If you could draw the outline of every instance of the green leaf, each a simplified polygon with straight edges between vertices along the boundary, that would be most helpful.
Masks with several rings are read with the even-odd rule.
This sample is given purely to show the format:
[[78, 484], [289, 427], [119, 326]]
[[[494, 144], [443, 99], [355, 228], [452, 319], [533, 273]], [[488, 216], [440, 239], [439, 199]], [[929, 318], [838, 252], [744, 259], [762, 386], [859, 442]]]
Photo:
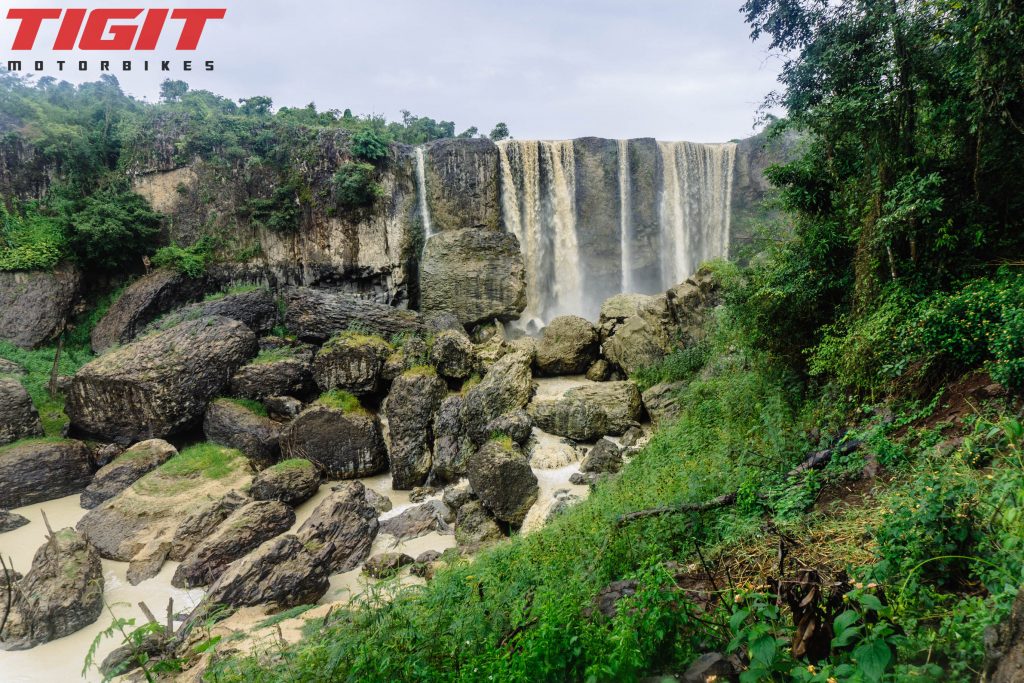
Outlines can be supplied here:
[[735, 612], [731, 617], [729, 622], [730, 628], [733, 632], [738, 632], [743, 624], [749, 616], [750, 612], [748, 609], [742, 609]]
[[751, 643], [750, 650], [751, 660], [769, 665], [774, 660], [778, 647], [775, 638], [769, 634], [765, 634], [758, 637]]
[[883, 607], [882, 603], [876, 596], [869, 594], [860, 595], [859, 601], [865, 608], [876, 611], [881, 611]]
[[860, 617], [858, 613], [852, 610], [847, 610], [838, 616], [834, 621], [834, 629], [837, 633], [845, 630], [858, 621]]
[[858, 647], [853, 651], [853, 656], [857, 663], [860, 670], [869, 681], [880, 681], [893, 657], [888, 645], [883, 640], [875, 640]]

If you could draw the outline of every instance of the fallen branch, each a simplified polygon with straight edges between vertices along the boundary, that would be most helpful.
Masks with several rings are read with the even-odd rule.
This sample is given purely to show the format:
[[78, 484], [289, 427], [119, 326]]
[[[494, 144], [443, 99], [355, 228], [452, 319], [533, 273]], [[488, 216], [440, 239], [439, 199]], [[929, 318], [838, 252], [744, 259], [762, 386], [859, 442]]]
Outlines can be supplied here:
[[[683, 503], [678, 505], [647, 509], [624, 514], [618, 517], [615, 526], [620, 528], [625, 525], [639, 520], [674, 514], [693, 512], [699, 513], [730, 506], [736, 504], [738, 497], [738, 492], [732, 492], [701, 503]], [[801, 475], [813, 469], [819, 469], [826, 466], [835, 455], [846, 455], [860, 448], [861, 442], [856, 440], [852, 440], [834, 448], [813, 452], [801, 463], [786, 474], [785, 479], [791, 479]]]

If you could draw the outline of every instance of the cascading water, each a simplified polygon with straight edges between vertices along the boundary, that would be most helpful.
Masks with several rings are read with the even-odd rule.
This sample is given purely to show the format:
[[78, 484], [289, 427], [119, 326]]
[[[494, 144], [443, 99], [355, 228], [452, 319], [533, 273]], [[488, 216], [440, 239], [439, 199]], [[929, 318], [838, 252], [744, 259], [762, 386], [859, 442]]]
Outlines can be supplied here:
[[[527, 305], [518, 325], [534, 330], [562, 314], [592, 315], [600, 303], [600, 293], [616, 288], [621, 292], [653, 293], [681, 282], [705, 261], [729, 255], [731, 196], [737, 145], [677, 142], [617, 141], [618, 167], [594, 166], [594, 151], [588, 157], [580, 156], [573, 141], [504, 141], [499, 143], [501, 203], [505, 228], [517, 236], [524, 256], [527, 281]], [[605, 204], [585, 204], [591, 219], [580, 224], [579, 202], [600, 202], [614, 186], [617, 173], [619, 249], [614, 262], [594, 236], [608, 234], [610, 230], [598, 227], [608, 211]], [[603, 176], [610, 184], [578, 187], [576, 183]], [[599, 285], [610, 277], [618, 276], [610, 285]], [[634, 153], [631, 144], [640, 145]]]
[[634, 238], [632, 232], [632, 219], [631, 182], [629, 156], [629, 144], [627, 140], [618, 140], [620, 216], [620, 247], [621, 293], [627, 293], [633, 290], [632, 273], [633, 266], [632, 249], [632, 243]]
[[662, 283], [664, 287], [671, 287], [690, 275], [705, 261], [728, 256], [730, 232], [731, 199], [736, 150], [736, 143], [716, 144], [700, 144], [685, 142], [658, 142], [663, 170], [659, 220], [660, 230]]
[[420, 218], [423, 226], [424, 234], [424, 249], [426, 244], [426, 240], [432, 236], [432, 227], [426, 191], [425, 166], [425, 155], [422, 147], [416, 147], [415, 150], [417, 187]]
[[572, 141], [548, 142], [502, 141], [499, 146], [502, 191], [501, 195], [506, 229], [516, 235], [523, 251], [527, 277], [527, 307], [520, 319], [524, 325], [538, 327], [557, 315], [578, 311], [582, 298], [581, 262], [576, 233], [575, 184], [575, 161]]

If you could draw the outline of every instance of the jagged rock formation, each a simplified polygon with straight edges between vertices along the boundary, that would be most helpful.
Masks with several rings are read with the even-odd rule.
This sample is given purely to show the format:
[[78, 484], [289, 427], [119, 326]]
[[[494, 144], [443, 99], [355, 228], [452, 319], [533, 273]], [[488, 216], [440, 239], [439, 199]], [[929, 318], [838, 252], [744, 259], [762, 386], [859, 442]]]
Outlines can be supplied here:
[[114, 460], [97, 471], [87, 488], [82, 492], [80, 503], [83, 509], [93, 509], [118, 494], [146, 474], [178, 454], [177, 449], [171, 444], [159, 439], [152, 439], [135, 444]]
[[202, 416], [210, 399], [219, 393], [234, 372], [257, 352], [256, 340], [252, 331], [237, 321], [217, 316], [185, 322], [112, 351], [85, 365], [75, 376], [67, 399], [66, 410], [74, 426], [84, 432], [114, 440], [120, 439], [130, 441], [167, 436], [195, 424]]
[[329, 569], [333, 573], [348, 571], [358, 566], [368, 555], [379, 528], [376, 510], [367, 498], [365, 486], [359, 482], [349, 482], [335, 488], [329, 496], [323, 500], [298, 530], [298, 536], [316, 559], [317, 563]]
[[43, 429], [38, 412], [27, 391], [17, 379], [0, 375], [0, 446], [28, 437], [43, 435]]
[[525, 456], [515, 445], [497, 440], [490, 440], [470, 458], [468, 467], [470, 485], [485, 507], [498, 519], [514, 525], [521, 524], [530, 508], [536, 500], [539, 492], [538, 481]]
[[279, 313], [273, 294], [265, 286], [253, 290], [226, 294], [221, 296], [215, 295], [209, 300], [184, 306], [156, 320], [143, 331], [148, 332], [168, 329], [182, 322], [204, 317], [219, 316], [239, 321], [255, 333], [260, 334], [269, 332], [277, 322]]
[[409, 490], [425, 483], [432, 467], [433, 422], [447, 391], [446, 383], [429, 369], [413, 369], [398, 377], [393, 383], [383, 411], [387, 421], [390, 440], [389, 456], [392, 475], [392, 487], [396, 490]]
[[294, 507], [311, 498], [318, 491], [321, 481], [321, 475], [313, 463], [302, 458], [284, 461], [265, 469], [255, 477], [249, 491], [250, 496], [255, 500], [277, 500]]
[[74, 305], [78, 297], [82, 279], [78, 269], [70, 266], [60, 266], [52, 272], [0, 272], [0, 339], [23, 348], [35, 348], [55, 339], [69, 320]]
[[248, 457], [256, 469], [263, 469], [277, 462], [280, 452], [279, 442], [280, 434], [280, 426], [268, 418], [253, 412], [247, 407], [227, 399], [219, 399], [212, 402], [207, 408], [203, 424], [203, 431], [208, 441], [239, 450]]
[[81, 492], [88, 485], [92, 475], [88, 448], [84, 443], [74, 440], [29, 440], [0, 448], [0, 486], [5, 507], [16, 508], [59, 498]]
[[280, 442], [283, 456], [287, 459], [304, 458], [314, 463], [326, 477], [333, 479], [350, 479], [371, 476], [386, 470], [388, 466], [388, 456], [377, 418], [365, 410], [359, 409], [349, 412], [324, 406], [313, 406], [300, 414], [282, 433]]

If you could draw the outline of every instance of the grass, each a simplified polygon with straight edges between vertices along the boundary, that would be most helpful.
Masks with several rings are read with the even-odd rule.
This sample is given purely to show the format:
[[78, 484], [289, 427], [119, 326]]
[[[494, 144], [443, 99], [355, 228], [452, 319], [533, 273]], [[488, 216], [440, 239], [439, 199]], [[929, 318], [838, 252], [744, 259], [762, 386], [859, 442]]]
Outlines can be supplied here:
[[390, 352], [394, 350], [393, 346], [381, 336], [356, 329], [351, 328], [334, 336], [324, 344], [324, 349], [329, 349], [334, 346], [365, 346], [370, 345], [385, 348]]
[[294, 458], [285, 460], [279, 462], [266, 469], [277, 471], [283, 471], [297, 469], [312, 469], [316, 467], [310, 461], [303, 458]]
[[21, 446], [33, 444], [48, 443], [59, 443], [65, 441], [62, 437], [56, 436], [44, 436], [40, 437], [31, 437], [19, 440], [9, 444], [0, 447], [0, 454], [3, 454]]
[[357, 396], [340, 389], [335, 389], [324, 392], [316, 399], [315, 403], [319, 405], [346, 413], [366, 412]]
[[[48, 347], [32, 350], [21, 349], [5, 341], [0, 341], [0, 358], [14, 362], [23, 368], [27, 374], [18, 378], [29, 393], [39, 413], [45, 434], [49, 436], [59, 436], [68, 420], [64, 410], [64, 399], [60, 396], [50, 396], [48, 389], [56, 348]], [[61, 375], [72, 375], [82, 366], [94, 357], [88, 348], [67, 346], [62, 350], [58, 371]]]
[[256, 624], [255, 629], [262, 629], [272, 627], [284, 621], [295, 618], [314, 608], [316, 605], [300, 605], [274, 615]]
[[278, 348], [261, 350], [258, 354], [248, 365], [261, 365], [270, 364], [281, 361], [291, 359], [295, 357], [295, 350], [291, 347], [280, 347]]
[[268, 289], [264, 285], [252, 284], [243, 284], [234, 286], [224, 290], [210, 294], [204, 297], [203, 301], [208, 302], [220, 300], [232, 295], [236, 295], [255, 291]]
[[210, 479], [220, 479], [232, 473], [239, 458], [245, 457], [237, 450], [210, 443], [200, 443], [184, 449], [177, 455], [159, 467], [157, 471], [162, 475], [169, 478], [187, 478], [204, 477]]
[[251, 399], [247, 399], [231, 397], [222, 397], [217, 400], [227, 401], [243, 408], [253, 413], [263, 417], [268, 417], [268, 412], [263, 403]]
[[703, 367], [709, 356], [709, 349], [706, 343], [698, 343], [683, 349], [679, 349], [672, 352], [656, 365], [638, 370], [630, 377], [643, 392], [656, 384], [681, 382], [689, 380]]

